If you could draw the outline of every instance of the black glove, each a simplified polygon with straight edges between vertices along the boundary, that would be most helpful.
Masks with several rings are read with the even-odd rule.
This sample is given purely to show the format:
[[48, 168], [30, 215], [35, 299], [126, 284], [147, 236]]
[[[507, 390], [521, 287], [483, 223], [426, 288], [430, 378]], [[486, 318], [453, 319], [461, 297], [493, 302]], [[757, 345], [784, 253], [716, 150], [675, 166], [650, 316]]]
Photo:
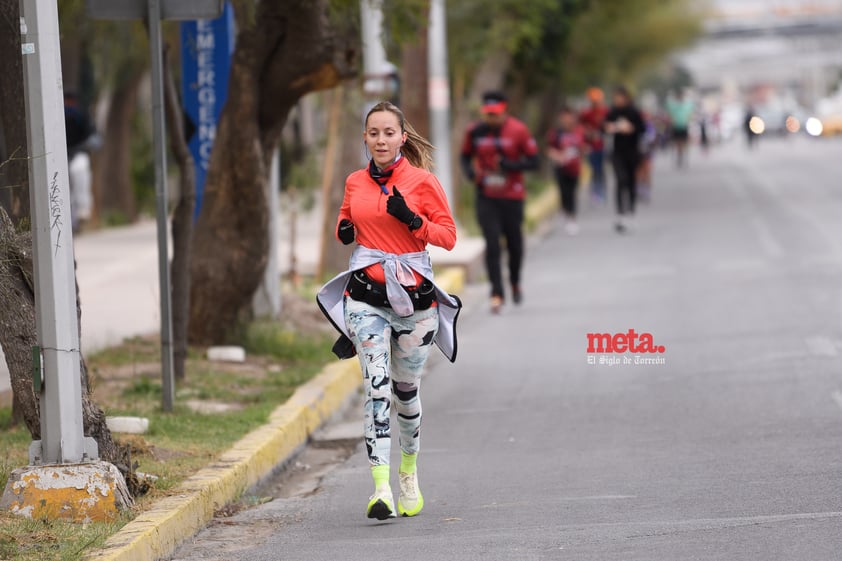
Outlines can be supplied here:
[[411, 210], [407, 205], [405, 200], [398, 190], [396, 186], [393, 186], [393, 195], [388, 197], [386, 209], [388, 214], [396, 218], [407, 225], [411, 225], [417, 214]]
[[500, 160], [499, 165], [500, 170], [506, 172], [511, 172], [520, 171], [524, 168], [521, 161], [504, 158]]
[[348, 245], [354, 242], [355, 238], [355, 229], [353, 223], [348, 219], [342, 219], [338, 226], [337, 235], [340, 240], [344, 245]]

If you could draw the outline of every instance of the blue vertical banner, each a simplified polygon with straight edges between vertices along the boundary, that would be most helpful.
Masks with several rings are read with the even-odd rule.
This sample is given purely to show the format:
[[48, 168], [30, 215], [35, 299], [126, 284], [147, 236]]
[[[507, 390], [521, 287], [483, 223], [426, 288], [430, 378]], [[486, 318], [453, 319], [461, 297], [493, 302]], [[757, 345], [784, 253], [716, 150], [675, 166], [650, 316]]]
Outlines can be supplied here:
[[195, 162], [196, 176], [196, 199], [195, 216], [198, 217], [202, 205], [205, 181], [220, 114], [227, 98], [229, 74], [236, 33], [233, 9], [230, 2], [226, 2], [221, 16], [217, 19], [189, 21], [181, 24], [182, 87], [185, 116], [185, 126], [188, 144]]

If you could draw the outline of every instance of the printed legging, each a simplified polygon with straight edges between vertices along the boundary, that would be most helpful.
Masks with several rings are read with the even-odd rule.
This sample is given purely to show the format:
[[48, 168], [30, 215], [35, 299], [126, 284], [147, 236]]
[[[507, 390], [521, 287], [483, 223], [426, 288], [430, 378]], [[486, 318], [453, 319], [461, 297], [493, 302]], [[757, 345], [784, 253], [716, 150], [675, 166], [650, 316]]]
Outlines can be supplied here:
[[422, 408], [419, 393], [421, 375], [439, 325], [438, 307], [434, 306], [426, 310], [417, 311], [411, 316], [402, 319], [389, 308], [383, 308], [346, 298], [345, 309], [345, 321], [361, 363], [365, 396], [364, 411], [364, 436], [370, 465], [389, 465], [391, 446], [390, 414], [393, 394], [400, 433], [400, 446], [404, 453], [414, 454], [419, 451]]

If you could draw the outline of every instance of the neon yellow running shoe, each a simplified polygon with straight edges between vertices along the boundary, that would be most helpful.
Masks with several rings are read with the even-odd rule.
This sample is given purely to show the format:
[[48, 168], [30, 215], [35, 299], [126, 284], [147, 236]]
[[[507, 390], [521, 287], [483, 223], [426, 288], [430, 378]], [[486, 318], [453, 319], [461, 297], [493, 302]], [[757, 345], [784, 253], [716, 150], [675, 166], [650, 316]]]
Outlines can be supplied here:
[[372, 519], [383, 520], [390, 518], [395, 518], [396, 516], [393, 504], [393, 497], [391, 489], [387, 484], [377, 488], [369, 501], [367, 508], [367, 517]]
[[405, 517], [411, 517], [417, 515], [422, 509], [424, 505], [424, 501], [418, 485], [417, 472], [407, 473], [399, 473], [401, 490], [398, 505], [398, 512]]

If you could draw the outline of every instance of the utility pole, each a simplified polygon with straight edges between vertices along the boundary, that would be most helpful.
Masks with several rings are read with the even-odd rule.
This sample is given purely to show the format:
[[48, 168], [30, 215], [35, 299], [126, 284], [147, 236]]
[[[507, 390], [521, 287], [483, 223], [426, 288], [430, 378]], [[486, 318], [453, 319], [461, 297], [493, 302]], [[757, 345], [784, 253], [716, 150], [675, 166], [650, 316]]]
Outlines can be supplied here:
[[280, 197], [281, 175], [281, 159], [280, 150], [276, 149], [271, 161], [267, 186], [267, 202], [269, 206], [269, 253], [263, 279], [253, 298], [252, 309], [256, 317], [276, 319], [280, 316], [282, 301], [280, 278], [279, 240], [280, 232]]
[[360, 0], [361, 20], [361, 36], [363, 48], [363, 92], [365, 99], [363, 109], [363, 117], [376, 102], [392, 99], [398, 94], [397, 70], [394, 64], [389, 62], [382, 42], [383, 26], [382, 0]]
[[382, 0], [360, 0], [361, 18], [361, 35], [363, 50], [363, 90], [368, 95], [379, 95], [383, 89], [383, 76], [392, 66], [387, 60], [385, 50], [382, 43], [383, 23]]
[[[33, 240], [36, 312], [36, 323], [40, 354], [35, 353], [43, 368], [40, 401], [41, 440], [34, 441], [30, 448], [30, 464], [61, 464], [95, 460], [99, 454], [94, 439], [84, 437], [83, 428], [79, 340], [73, 246], [69, 198], [69, 185], [57, 5], [55, 0], [21, 0], [25, 95], [29, 142], [30, 199]], [[41, 372], [36, 372], [36, 383], [40, 382]]]
[[21, 45], [29, 151], [29, 178], [33, 247], [36, 328], [39, 346], [33, 349], [33, 383], [39, 398], [41, 439], [32, 442], [29, 449], [30, 465], [11, 471], [0, 501], [0, 508], [28, 518], [62, 518], [81, 522], [114, 520], [132, 501], [121, 473], [110, 463], [99, 461], [95, 439], [84, 436], [79, 341], [67, 154], [57, 4], [56, 0], [21, 0]]
[[447, 29], [445, 0], [431, 0], [428, 33], [428, 96], [430, 111], [430, 140], [436, 148], [433, 156], [437, 176], [452, 207], [453, 205], [453, 175], [451, 154], [450, 119], [450, 91], [448, 75], [447, 38]]

